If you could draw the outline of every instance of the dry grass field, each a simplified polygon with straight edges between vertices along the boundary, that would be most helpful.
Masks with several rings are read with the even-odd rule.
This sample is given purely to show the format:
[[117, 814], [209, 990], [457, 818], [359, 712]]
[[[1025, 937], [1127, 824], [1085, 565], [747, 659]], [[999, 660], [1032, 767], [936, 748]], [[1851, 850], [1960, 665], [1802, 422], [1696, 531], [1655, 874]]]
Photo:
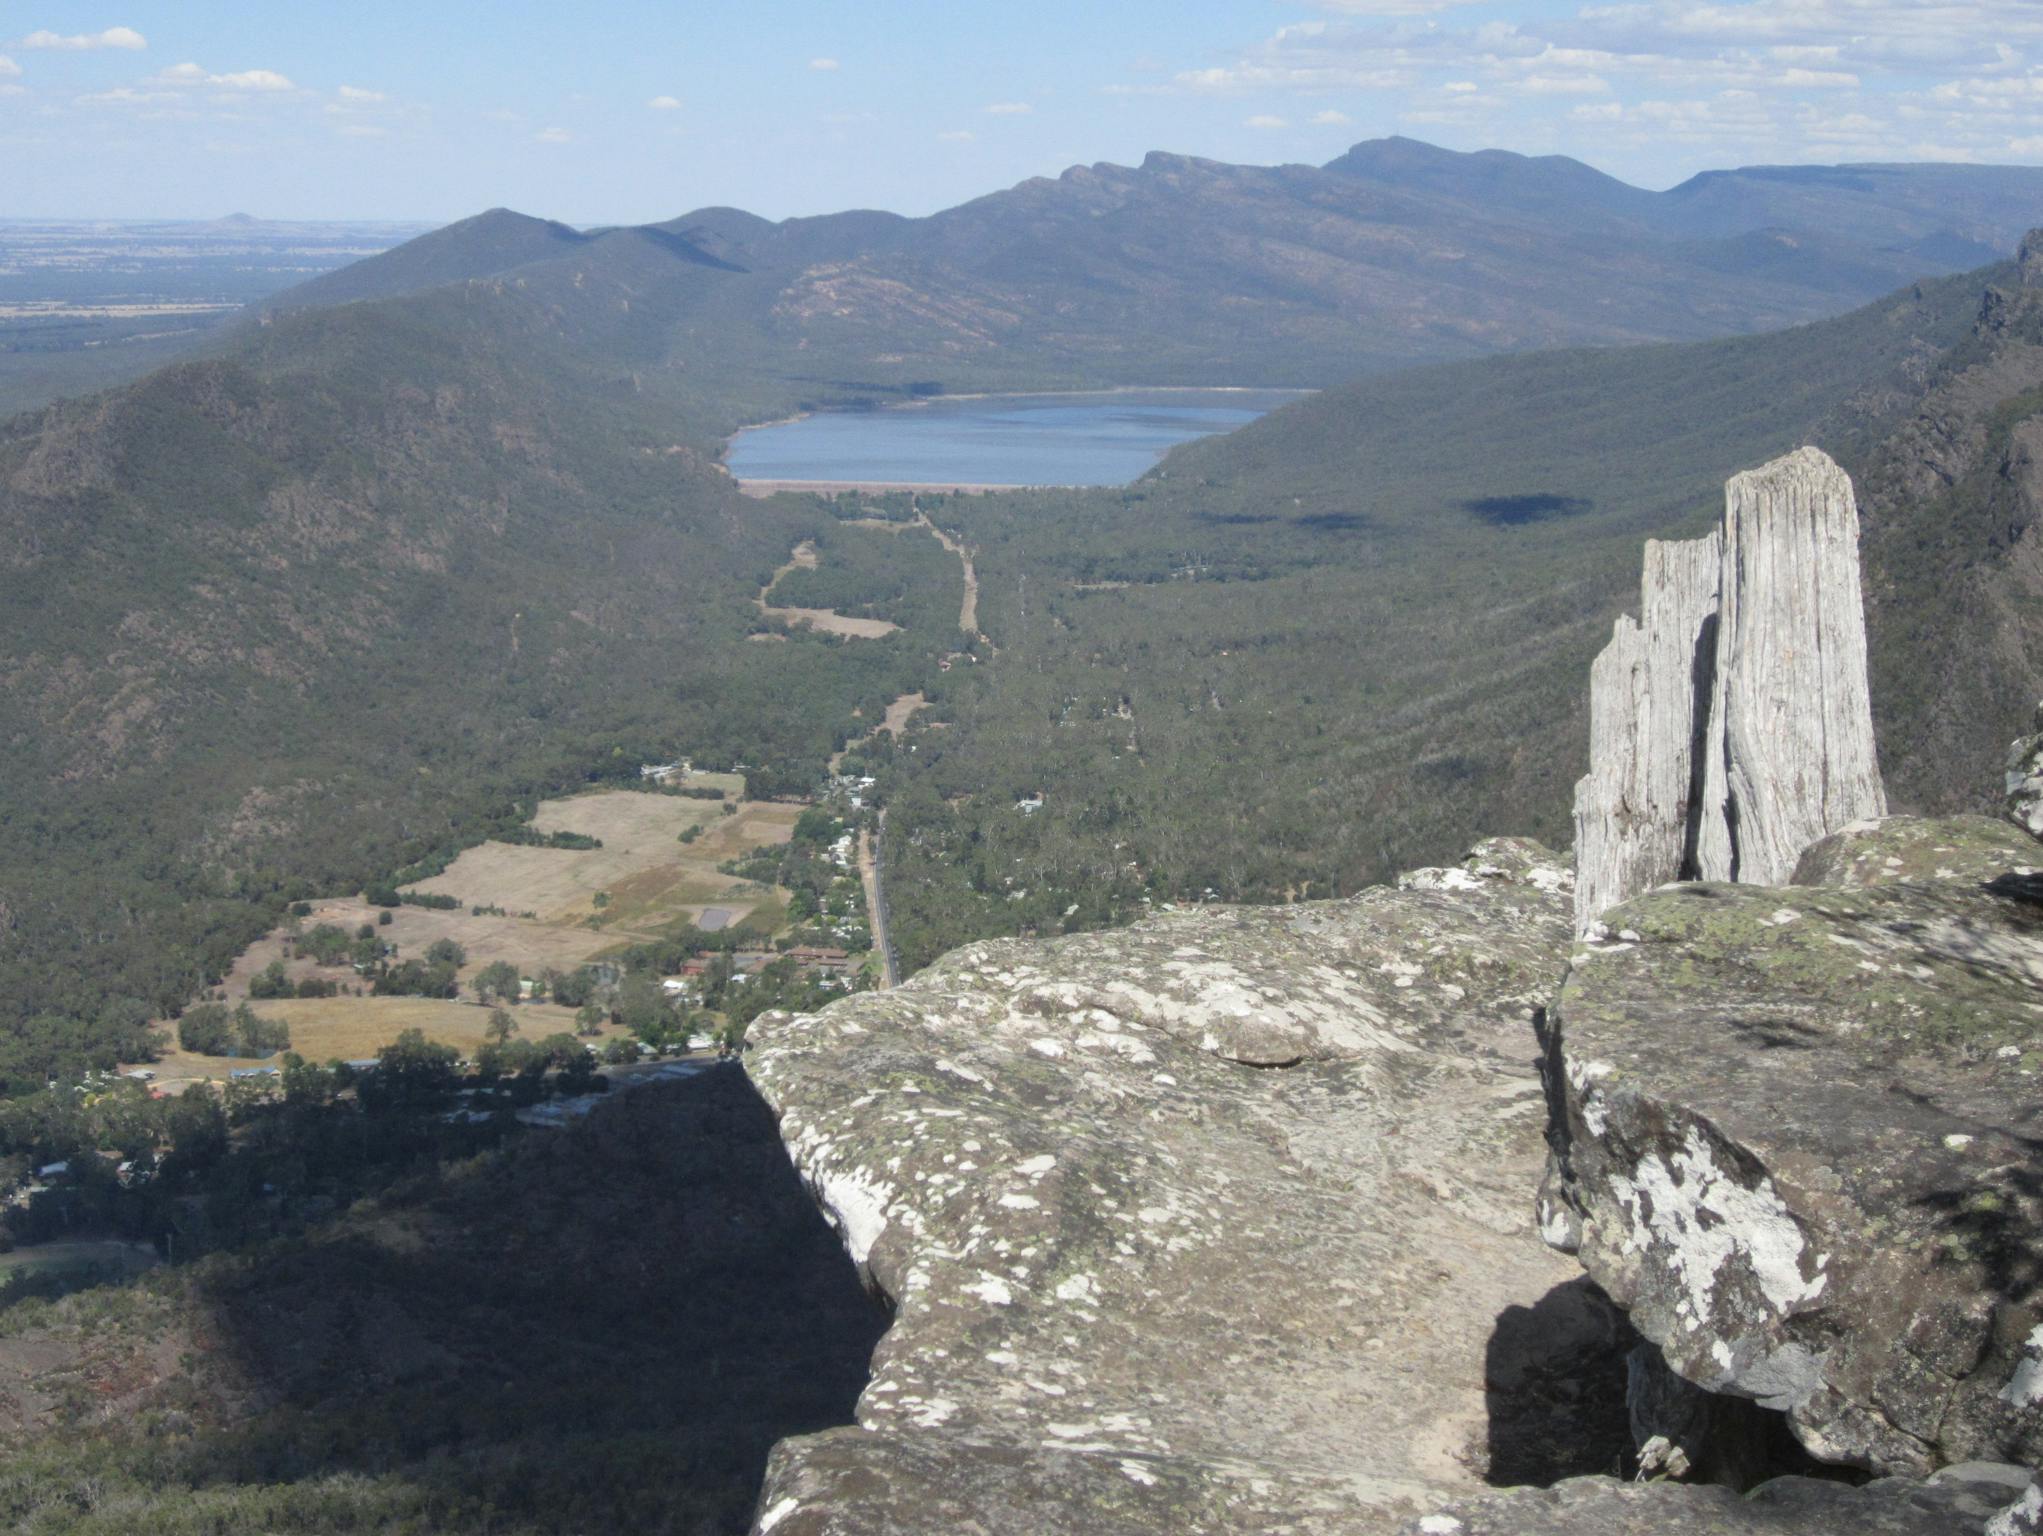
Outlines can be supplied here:
[[[784, 922], [786, 892], [722, 874], [717, 866], [754, 850], [788, 842], [802, 806], [742, 800], [742, 775], [695, 773], [675, 782], [723, 791], [730, 799], [714, 801], [635, 790], [601, 791], [540, 803], [532, 823], [537, 832], [576, 832], [602, 840], [598, 850], [553, 849], [491, 842], [465, 851], [443, 874], [410, 889], [454, 896], [461, 904], [449, 911], [409, 905], [383, 910], [352, 897], [318, 901], [297, 926], [336, 925], [352, 936], [366, 924], [403, 959], [421, 958], [436, 941], [450, 938], [465, 951], [459, 1000], [366, 996], [367, 983], [347, 965], [322, 967], [296, 953], [288, 927], [273, 931], [241, 954], [220, 989], [230, 1007], [249, 999], [251, 979], [281, 958], [288, 979], [333, 981], [343, 989], [335, 998], [254, 1000], [258, 1013], [289, 1025], [293, 1050], [313, 1061], [368, 1059], [409, 1027], [470, 1054], [481, 1043], [489, 1010], [475, 1003], [469, 986], [476, 971], [496, 961], [510, 961], [526, 976], [575, 968], [641, 939], [654, 938], [678, 919], [699, 923], [711, 912], [726, 926], [750, 916], [774, 929]], [[172, 1088], [201, 1079], [221, 1080], [250, 1061], [194, 1055], [172, 1048], [156, 1066], [159, 1084]], [[573, 1028], [572, 1011], [547, 1004], [523, 1004], [512, 1011], [529, 1039]], [[473, 905], [500, 907], [507, 915], [472, 915]], [[702, 828], [692, 843], [678, 840], [691, 827]]]
[[[453, 1046], [469, 1057], [483, 1044], [490, 1009], [472, 1002], [404, 997], [343, 996], [329, 999], [288, 999], [257, 1002], [252, 1005], [262, 1016], [284, 1023], [291, 1032], [291, 1049], [311, 1062], [368, 1060], [407, 1029], [419, 1029], [428, 1039]], [[275, 1063], [201, 1055], [171, 1048], [154, 1066], [159, 1086], [171, 1089], [193, 1081], [226, 1079], [233, 1069]], [[574, 1011], [554, 1005], [526, 1003], [508, 1010], [519, 1025], [519, 1038], [538, 1040], [557, 1033], [574, 1031]], [[597, 1046], [610, 1034], [622, 1032], [606, 1025]]]
[[[800, 806], [742, 801], [733, 815], [723, 815], [723, 803], [619, 789], [541, 803], [532, 823], [538, 832], [572, 831], [601, 839], [603, 847], [591, 850], [550, 849], [490, 842], [464, 852], [446, 872], [413, 888], [423, 893], [452, 895], [464, 904], [497, 905], [511, 912], [533, 912], [540, 924], [608, 935], [606, 945], [652, 934], [680, 917], [697, 922], [708, 908], [774, 916], [779, 908], [773, 890], [720, 873], [719, 864], [755, 849], [789, 841]], [[694, 843], [681, 844], [680, 835], [694, 825], [703, 828]]]

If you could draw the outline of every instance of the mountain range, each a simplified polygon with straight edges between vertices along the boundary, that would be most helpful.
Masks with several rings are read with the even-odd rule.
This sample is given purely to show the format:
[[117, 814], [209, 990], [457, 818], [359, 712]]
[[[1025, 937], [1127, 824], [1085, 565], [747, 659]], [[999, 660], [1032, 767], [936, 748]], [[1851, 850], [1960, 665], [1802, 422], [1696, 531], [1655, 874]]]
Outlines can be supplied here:
[[582, 231], [497, 209], [301, 286], [273, 301], [279, 308], [396, 296], [460, 279], [518, 285], [555, 309], [565, 338], [587, 325], [608, 344], [627, 314], [634, 362], [696, 367], [705, 347], [726, 353], [724, 368], [817, 400], [912, 389], [1125, 384], [1325, 384], [1405, 365], [1534, 348], [1697, 338], [1769, 329], [1841, 312], [1916, 278], [1974, 268], [2002, 255], [2043, 215], [2043, 169], [1938, 165], [1759, 168], [1703, 174], [1667, 192], [1642, 191], [1568, 158], [1455, 152], [1396, 138], [1360, 144], [1325, 166], [1254, 167], [1153, 152], [1138, 166], [1080, 165], [921, 219], [864, 211], [771, 222], [729, 207], [699, 210], [657, 225]]

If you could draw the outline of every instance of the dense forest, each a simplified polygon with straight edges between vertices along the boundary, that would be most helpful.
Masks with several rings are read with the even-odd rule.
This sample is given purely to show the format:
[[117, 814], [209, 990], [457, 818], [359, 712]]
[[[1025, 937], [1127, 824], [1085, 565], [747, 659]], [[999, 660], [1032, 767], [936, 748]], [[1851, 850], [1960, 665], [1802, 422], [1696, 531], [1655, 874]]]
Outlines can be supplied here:
[[[1906, 581], [1906, 601], [1874, 601], [1880, 703], [1902, 803], [1951, 808], [1929, 773], [1904, 767], [1912, 745], [1948, 765], [1952, 737], [1923, 734], [1921, 710], [1936, 699], [1918, 638], [1969, 610], [1953, 560], [1988, 560], [1993, 539], [1909, 498], [1886, 496], [1872, 463], [1924, 399], [1930, 380], [1971, 350], [1985, 288], [2017, 281], [2010, 267], [1915, 288], [1845, 317], [1772, 335], [1693, 345], [1544, 354], [1419, 371], [1323, 393], [1227, 436], [1179, 448], [1158, 470], [1126, 489], [924, 499], [925, 511], [973, 543], [982, 585], [979, 620], [1001, 651], [997, 666], [952, 670], [934, 690], [930, 724], [888, 763], [890, 901], [904, 960], [914, 966], [979, 933], [1042, 932], [1136, 912], [1145, 900], [1270, 900], [1343, 894], [1419, 863], [1450, 859], [1480, 834], [1523, 832], [1566, 847], [1571, 787], [1586, 765], [1586, 670], [1616, 614], [1635, 602], [1642, 540], [1701, 532], [1720, 506], [1722, 480], [1806, 440], [1828, 446], [1869, 480], [1869, 582]], [[2013, 734], [2034, 691], [2003, 677], [1989, 708], [1974, 685], [1964, 785], [1990, 782], [1980, 743]], [[1917, 559], [1918, 541], [1937, 529], [1945, 560]]]

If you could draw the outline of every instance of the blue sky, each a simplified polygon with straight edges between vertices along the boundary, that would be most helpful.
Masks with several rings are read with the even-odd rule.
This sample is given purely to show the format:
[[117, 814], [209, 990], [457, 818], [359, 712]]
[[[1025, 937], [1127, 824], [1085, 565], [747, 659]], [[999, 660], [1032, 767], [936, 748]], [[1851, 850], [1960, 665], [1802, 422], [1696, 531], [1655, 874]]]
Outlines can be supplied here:
[[2043, 163], [2043, 4], [2036, 0], [1204, 0], [1038, 0], [1022, 8], [963, 0], [696, 0], [692, 3], [362, 0], [343, 5], [271, 0], [0, 0], [0, 216], [259, 216], [448, 219], [497, 204], [580, 223], [654, 219], [725, 202], [776, 217], [866, 205], [923, 213], [1078, 162], [1133, 162], [1155, 147], [1241, 162], [1325, 161], [1360, 139], [1399, 132], [1453, 147], [1569, 153], [1638, 184], [1664, 187], [1704, 167], [1754, 163], [1921, 158]]

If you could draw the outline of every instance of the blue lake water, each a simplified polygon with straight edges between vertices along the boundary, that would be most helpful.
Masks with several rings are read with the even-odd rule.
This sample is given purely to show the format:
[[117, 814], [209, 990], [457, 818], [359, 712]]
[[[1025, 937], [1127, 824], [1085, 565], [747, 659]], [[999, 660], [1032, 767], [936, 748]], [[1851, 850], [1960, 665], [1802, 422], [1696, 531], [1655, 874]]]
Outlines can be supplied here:
[[924, 404], [862, 412], [825, 412], [740, 433], [729, 443], [725, 464], [739, 480], [947, 485], [1121, 485], [1138, 478], [1178, 443], [1234, 429], [1305, 393], [1301, 391], [1186, 389], [994, 396], [933, 400]]

